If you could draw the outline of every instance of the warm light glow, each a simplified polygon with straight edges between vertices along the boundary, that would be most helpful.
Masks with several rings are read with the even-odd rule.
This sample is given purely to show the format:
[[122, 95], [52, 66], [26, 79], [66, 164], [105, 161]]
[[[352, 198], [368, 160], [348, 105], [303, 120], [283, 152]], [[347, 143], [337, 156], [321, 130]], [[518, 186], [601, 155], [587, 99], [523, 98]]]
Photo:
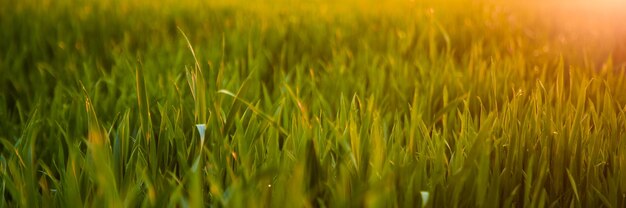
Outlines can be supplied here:
[[598, 9], [609, 10], [622, 8], [623, 9], [626, 5], [626, 1], [624, 0], [579, 0], [577, 1], [572, 1], [575, 3], [590, 9]]
[[534, 1], [535, 5], [542, 9], [541, 16], [543, 16], [548, 20], [555, 21], [557, 26], [565, 32], [574, 33], [578, 36], [584, 36], [588, 34], [595, 36], [602, 34], [617, 35], [626, 34], [626, 0], [577, 0], [569, 1], [558, 0], [549, 2], [541, 1]]

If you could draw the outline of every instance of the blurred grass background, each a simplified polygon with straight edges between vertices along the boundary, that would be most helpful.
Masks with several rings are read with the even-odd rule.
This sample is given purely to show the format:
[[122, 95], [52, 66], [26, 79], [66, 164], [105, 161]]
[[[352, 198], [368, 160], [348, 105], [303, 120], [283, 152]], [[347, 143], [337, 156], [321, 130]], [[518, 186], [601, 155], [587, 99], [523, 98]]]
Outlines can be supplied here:
[[[626, 43], [619, 12], [605, 12], [603, 17], [583, 8], [565, 7], [558, 3], [451, 0], [438, 2], [416, 1], [261, 1], [116, 1], [82, 1], [0, 0], [0, 143], [0, 207], [162, 206], [175, 207], [225, 206], [230, 207], [340, 207], [351, 206], [388, 207], [500, 207], [523, 206], [623, 207], [626, 202], [625, 90], [624, 73]], [[203, 148], [195, 124], [207, 124], [206, 136]], [[422, 198], [420, 192], [429, 192], [429, 198]]]

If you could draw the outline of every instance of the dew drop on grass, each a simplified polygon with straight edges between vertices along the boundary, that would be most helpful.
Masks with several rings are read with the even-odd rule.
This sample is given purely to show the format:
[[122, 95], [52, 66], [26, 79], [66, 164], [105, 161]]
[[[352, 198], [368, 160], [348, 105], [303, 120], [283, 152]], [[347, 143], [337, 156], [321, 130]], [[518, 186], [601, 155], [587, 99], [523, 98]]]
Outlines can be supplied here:
[[199, 133], [201, 141], [201, 144], [205, 143], [204, 142], [206, 128], [206, 124], [196, 124], [197, 129]]
[[429, 192], [425, 191], [420, 191], [421, 198], [422, 202], [422, 207], [425, 207], [428, 202], [429, 198]]

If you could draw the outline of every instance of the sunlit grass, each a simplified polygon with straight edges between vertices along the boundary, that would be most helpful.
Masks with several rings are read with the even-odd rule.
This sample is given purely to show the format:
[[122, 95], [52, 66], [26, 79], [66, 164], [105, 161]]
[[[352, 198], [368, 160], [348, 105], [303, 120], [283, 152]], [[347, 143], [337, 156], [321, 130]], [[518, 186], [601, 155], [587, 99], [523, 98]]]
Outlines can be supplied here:
[[45, 1], [24, 0], [16, 3], [0, 0], [0, 144], [0, 207], [139, 207], [192, 207], [215, 206], [238, 207], [543, 207], [624, 207], [626, 203], [626, 88], [625, 77], [626, 43], [619, 28], [611, 25], [585, 25], [600, 32], [580, 33], [568, 26], [579, 24], [566, 19], [546, 18], [546, 7], [497, 2], [454, 0], [435, 3], [422, 1], [393, 1], [382, 4], [372, 1], [281, 1], [277, 2], [197, 1]]

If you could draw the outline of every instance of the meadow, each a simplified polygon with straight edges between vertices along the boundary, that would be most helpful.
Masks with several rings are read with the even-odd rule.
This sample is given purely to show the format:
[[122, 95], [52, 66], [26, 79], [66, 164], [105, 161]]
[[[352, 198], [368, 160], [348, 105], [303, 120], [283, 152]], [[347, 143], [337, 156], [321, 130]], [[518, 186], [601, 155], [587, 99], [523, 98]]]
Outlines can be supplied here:
[[626, 203], [626, 43], [626, 25], [618, 20], [616, 11], [573, 17], [570, 10], [555, 10], [559, 6], [484, 0], [407, 1], [279, 1], [115, 0], [92, 1], [0, 0], [0, 207], [625, 207]]

